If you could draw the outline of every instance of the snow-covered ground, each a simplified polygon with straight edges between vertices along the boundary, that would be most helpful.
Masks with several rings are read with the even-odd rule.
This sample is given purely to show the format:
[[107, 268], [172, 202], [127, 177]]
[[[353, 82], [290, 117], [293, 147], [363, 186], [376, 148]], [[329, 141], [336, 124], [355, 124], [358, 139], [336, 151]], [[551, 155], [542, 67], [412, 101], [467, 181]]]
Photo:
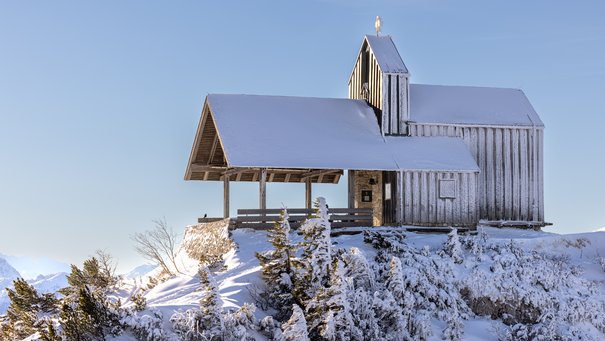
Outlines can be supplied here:
[[[515, 244], [530, 254], [534, 251], [541, 256], [564, 260], [583, 283], [598, 291], [596, 297], [603, 297], [605, 286], [605, 270], [600, 261], [605, 255], [605, 232], [600, 232], [565, 235], [529, 230], [502, 228], [479, 227], [487, 234], [489, 243], [500, 245]], [[246, 303], [255, 303], [254, 292], [261, 284], [260, 267], [255, 253], [271, 249], [266, 232], [246, 229], [239, 229], [232, 232], [232, 238], [237, 248], [224, 255], [224, 267], [213, 272], [225, 310], [234, 310]], [[123, 280], [120, 296], [125, 300], [136, 292], [144, 293], [148, 305], [147, 312], [155, 310], [162, 312], [165, 328], [170, 329], [168, 320], [173, 313], [194, 307], [198, 307], [201, 296], [199, 279], [196, 275], [198, 268], [198, 263], [188, 257], [185, 252], [180, 252], [178, 261], [181, 266], [181, 273], [147, 290], [149, 280], [148, 275], [138, 276]], [[488, 316], [477, 316], [471, 313], [469, 318], [464, 321], [464, 340], [498, 340], [497, 330], [505, 327], [501, 320], [493, 320]], [[468, 280], [475, 271], [488, 269], [494, 263], [488, 259], [484, 263], [470, 252], [466, 252], [464, 263], [452, 265], [453, 275], [452, 282]], [[447, 239], [447, 234], [434, 234], [406, 233], [406, 244], [419, 250], [427, 247], [432, 253], [441, 250]], [[362, 234], [356, 235], [344, 235], [332, 238], [333, 248], [349, 249], [355, 247], [362, 251], [371, 263], [377, 252], [375, 248], [365, 242]], [[438, 319], [432, 318], [433, 334], [430, 340], [440, 340], [445, 323]], [[257, 309], [255, 315], [258, 320], [274, 312]], [[591, 331], [597, 340], [605, 336], [594, 328]], [[297, 242], [302, 239], [298, 234], [292, 234], [292, 239]], [[120, 336], [119, 340], [129, 340], [130, 335]]]

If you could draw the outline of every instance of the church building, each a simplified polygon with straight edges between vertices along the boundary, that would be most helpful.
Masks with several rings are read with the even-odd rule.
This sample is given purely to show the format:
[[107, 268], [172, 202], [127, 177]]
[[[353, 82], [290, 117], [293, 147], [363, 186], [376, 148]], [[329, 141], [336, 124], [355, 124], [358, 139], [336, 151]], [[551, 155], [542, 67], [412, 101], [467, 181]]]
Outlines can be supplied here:
[[543, 173], [543, 141], [544, 125], [524, 93], [519, 89], [413, 84], [411, 74], [390, 36], [369, 35], [364, 37], [348, 82], [349, 99], [227, 94], [210, 94], [206, 97], [184, 180], [223, 181], [225, 190], [225, 217], [229, 217], [229, 182], [234, 181], [259, 182], [259, 210], [266, 210], [266, 182], [305, 183], [306, 207], [311, 208], [312, 183], [338, 183], [346, 172], [348, 183], [348, 209], [371, 209], [371, 225], [403, 225], [435, 227], [459, 226], [473, 228], [482, 220], [486, 223], [538, 227], [544, 227]]

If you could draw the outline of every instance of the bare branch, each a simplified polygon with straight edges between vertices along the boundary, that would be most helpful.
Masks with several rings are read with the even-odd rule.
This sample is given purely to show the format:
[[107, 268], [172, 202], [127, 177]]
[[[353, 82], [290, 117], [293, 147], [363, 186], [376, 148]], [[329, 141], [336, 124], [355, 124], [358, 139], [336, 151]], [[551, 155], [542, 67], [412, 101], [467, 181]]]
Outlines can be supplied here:
[[176, 264], [177, 242], [176, 244], [177, 234], [168, 225], [165, 219], [158, 219], [153, 221], [155, 225], [153, 229], [148, 231], [135, 233], [131, 238], [135, 243], [135, 250], [142, 256], [147, 259], [160, 265], [165, 272], [172, 275], [174, 274], [170, 267], [171, 264], [176, 272], [181, 272]]

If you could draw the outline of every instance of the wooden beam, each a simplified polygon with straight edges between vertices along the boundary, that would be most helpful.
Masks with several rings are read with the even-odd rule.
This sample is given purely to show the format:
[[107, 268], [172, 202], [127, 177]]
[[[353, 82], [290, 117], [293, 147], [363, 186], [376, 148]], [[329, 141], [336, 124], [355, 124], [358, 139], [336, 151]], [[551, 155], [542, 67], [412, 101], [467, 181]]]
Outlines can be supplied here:
[[301, 175], [301, 179], [312, 178], [310, 177], [320, 176], [328, 174], [338, 173], [342, 174], [342, 170], [334, 169], [330, 169], [332, 170], [316, 170], [304, 173]]
[[209, 165], [210, 165], [215, 155], [218, 143], [218, 133], [215, 132], [215, 133], [209, 156], [207, 161], [206, 164]]
[[273, 182], [275, 174], [276, 173], [271, 172], [270, 174], [269, 172], [269, 178], [268, 180], [269, 182]]
[[225, 170], [223, 173], [223, 175], [233, 175], [238, 174], [249, 171], [253, 171], [253, 169], [247, 168], [230, 168], [232, 169]]
[[236, 177], [236, 181], [240, 181], [241, 179], [241, 177], [243, 173], [242, 172], [238, 172], [240, 173], [237, 173]]
[[195, 163], [191, 165], [191, 171], [194, 172], [218, 172], [222, 173], [226, 171], [227, 169], [226, 167], [208, 166], [210, 165]]
[[204, 181], [208, 180], [208, 175], [209, 177], [210, 172], [206, 171], [205, 173], [204, 171], [204, 175], [203, 179]]
[[310, 176], [305, 179], [305, 207], [308, 209], [312, 208], [312, 184]]
[[285, 177], [285, 181], [284, 182], [288, 183], [290, 180], [291, 174], [289, 173], [287, 173]]
[[334, 177], [333, 184], [338, 184], [339, 180], [341, 176], [340, 174], [336, 174]]
[[355, 208], [355, 171], [353, 170], [348, 170], [348, 208]]
[[267, 169], [264, 168], [259, 170], [259, 208], [262, 209], [266, 209], [266, 187], [267, 173]]
[[223, 175], [224, 187], [224, 218], [229, 218], [230, 216], [230, 206], [229, 208], [230, 200], [229, 175], [225, 175], [224, 177]]

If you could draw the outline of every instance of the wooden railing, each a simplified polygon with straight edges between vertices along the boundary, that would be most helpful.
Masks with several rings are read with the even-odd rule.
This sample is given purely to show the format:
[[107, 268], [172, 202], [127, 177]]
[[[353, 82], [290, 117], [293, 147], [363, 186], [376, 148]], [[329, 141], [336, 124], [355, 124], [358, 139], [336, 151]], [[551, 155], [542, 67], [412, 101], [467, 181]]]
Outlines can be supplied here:
[[[373, 226], [373, 210], [370, 208], [328, 208], [329, 219], [333, 228], [346, 227], [369, 226]], [[275, 223], [279, 221], [282, 209], [237, 209], [236, 228], [271, 229]], [[296, 229], [310, 216], [314, 214], [314, 209], [299, 209], [288, 209], [289, 221], [291, 228]]]

